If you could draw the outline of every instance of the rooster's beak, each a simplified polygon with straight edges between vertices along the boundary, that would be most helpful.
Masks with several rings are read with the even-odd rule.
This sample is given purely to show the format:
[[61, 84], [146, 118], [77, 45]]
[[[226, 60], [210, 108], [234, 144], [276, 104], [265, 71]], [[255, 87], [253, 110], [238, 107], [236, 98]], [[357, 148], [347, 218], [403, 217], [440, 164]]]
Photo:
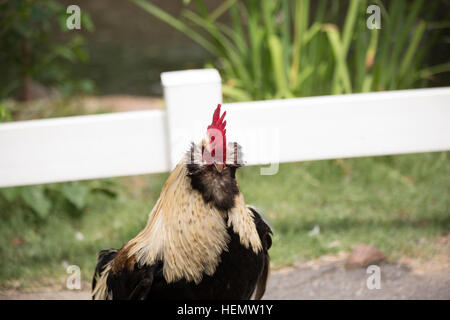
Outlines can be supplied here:
[[221, 173], [224, 168], [224, 164], [220, 163], [218, 163], [214, 162], [214, 164], [219, 173]]

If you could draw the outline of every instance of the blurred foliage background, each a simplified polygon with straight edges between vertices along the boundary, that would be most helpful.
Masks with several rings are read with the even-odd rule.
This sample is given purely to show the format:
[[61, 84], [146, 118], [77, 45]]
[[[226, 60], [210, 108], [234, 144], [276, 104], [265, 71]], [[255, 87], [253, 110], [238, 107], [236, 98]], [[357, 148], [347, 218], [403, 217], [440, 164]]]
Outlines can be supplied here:
[[[195, 8], [185, 8], [179, 17], [174, 17], [146, 0], [131, 0], [143, 9], [191, 38], [216, 58], [210, 64], [220, 70], [224, 81], [224, 95], [233, 100], [240, 101], [361, 92], [405, 89], [426, 86], [429, 80], [438, 73], [450, 71], [450, 63], [431, 65], [430, 53], [437, 41], [444, 39], [438, 36], [450, 25], [448, 12], [440, 19], [442, 1], [426, 2], [421, 0], [411, 1], [402, 0], [389, 2], [375, 1], [382, 11], [382, 29], [371, 29], [366, 27], [368, 1], [357, 0], [343, 1], [320, 1], [297, 0], [266, 1], [250, 0], [246, 1], [228, 0], [210, 12], [206, 6], [206, 1], [200, 0], [193, 1]], [[228, 16], [228, 20], [220, 21], [221, 16]]]
[[[25, 1], [0, 1], [0, 122], [128, 110], [134, 106], [130, 96], [155, 97], [161, 101], [160, 73], [164, 71], [208, 67], [218, 68], [222, 77], [225, 102], [444, 86], [449, 86], [450, 5], [447, 1], [402, 0], [373, 2], [381, 7], [381, 30], [369, 30], [366, 26], [368, 0], [262, 0], [121, 1], [57, 0]], [[245, 168], [239, 173], [240, 184], [248, 201], [263, 210], [275, 229], [273, 264], [278, 267], [326, 254], [349, 250], [357, 242], [366, 242], [377, 246], [393, 258], [409, 255], [427, 258], [435, 252], [434, 239], [450, 234], [450, 172], [449, 153], [423, 154], [282, 164], [276, 177], [260, 177], [258, 167]], [[109, 247], [119, 247], [141, 229], [167, 175], [163, 174], [0, 189], [0, 288], [26, 287], [35, 282], [42, 284], [64, 275], [67, 263], [81, 265], [84, 279], [90, 279], [98, 250]], [[72, 3], [81, 7], [81, 30], [70, 31], [65, 27], [66, 9]], [[126, 95], [127, 110], [117, 110], [110, 105], [117, 95]], [[100, 106], [86, 104], [86, 97], [96, 100], [112, 97]], [[314, 237], [307, 234], [317, 225], [321, 232]]]
[[[14, 0], [0, 2], [0, 66], [2, 73], [0, 80], [0, 99], [13, 95], [18, 100], [23, 101], [30, 100], [32, 80], [47, 86], [55, 86], [66, 95], [80, 92], [89, 92], [93, 86], [93, 82], [87, 78], [82, 79], [75, 79], [69, 70], [68, 65], [88, 61], [88, 54], [83, 47], [85, 40], [81, 34], [73, 33], [61, 41], [55, 40], [56, 30], [62, 33], [68, 33], [66, 22], [67, 15], [65, 6], [54, 0], [32, 1], [20, 1]], [[89, 13], [84, 13], [81, 22], [86, 30], [93, 31], [93, 26]]]
[[[426, 2], [422, 0], [374, 1], [381, 9], [381, 29], [377, 31], [366, 28], [368, 0], [319, 1], [293, 0], [259, 1], [255, 0], [193, 1], [133, 0], [117, 2], [79, 0], [75, 2], [82, 8], [82, 30], [68, 32], [63, 21], [66, 16], [65, 8], [72, 3], [68, 0], [18, 1], [2, 1], [1, 20], [1, 53], [0, 66], [7, 71], [3, 79], [0, 99], [18, 95], [17, 89], [23, 85], [24, 75], [34, 72], [32, 79], [47, 88], [58, 87], [64, 92], [108, 94], [161, 95], [159, 74], [164, 71], [215, 66], [220, 70], [224, 84], [225, 98], [230, 101], [297, 96], [306, 96], [449, 85], [448, 41], [450, 16], [448, 2], [438, 0]], [[34, 47], [28, 59], [23, 51], [26, 42]]]

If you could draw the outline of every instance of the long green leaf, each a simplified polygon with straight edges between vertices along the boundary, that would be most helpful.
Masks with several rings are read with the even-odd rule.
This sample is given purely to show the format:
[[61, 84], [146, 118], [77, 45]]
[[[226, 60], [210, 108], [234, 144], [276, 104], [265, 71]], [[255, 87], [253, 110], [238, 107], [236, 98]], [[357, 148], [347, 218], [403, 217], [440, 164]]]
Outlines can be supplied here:
[[338, 30], [336, 26], [330, 25], [324, 25], [324, 31], [326, 32], [329, 39], [336, 62], [337, 66], [333, 78], [333, 84], [334, 88], [332, 94], [345, 93], [352, 93], [351, 83], [348, 70], [346, 63], [346, 58], [345, 51], [343, 47], [343, 43], [341, 42]]
[[246, 67], [245, 68], [244, 62], [241, 55], [240, 56], [236, 47], [228, 38], [224, 36], [220, 30], [218, 29], [217, 25], [212, 23], [206, 19], [203, 18], [191, 11], [184, 11], [183, 15], [199, 26], [207, 31], [220, 43], [221, 43], [224, 51], [236, 67], [236, 70], [244, 80], [250, 82], [251, 78]]
[[251, 95], [250, 95], [244, 90], [234, 87], [224, 84], [222, 86], [222, 91], [224, 95], [229, 97], [235, 100], [236, 101], [251, 101], [252, 99]]
[[290, 92], [288, 87], [286, 78], [284, 74], [284, 70], [282, 54], [282, 48], [281, 43], [279, 39], [276, 35], [272, 35], [269, 39], [269, 45], [273, 66], [273, 71], [276, 82], [276, 85], [278, 89], [278, 95], [288, 97], [294, 97]]
[[298, 77], [300, 65], [301, 49], [303, 45], [303, 38], [307, 28], [308, 20], [307, 18], [309, 13], [309, 0], [297, 0], [296, 3], [295, 13], [294, 30], [294, 38], [292, 62], [290, 70], [290, 86], [295, 88]]
[[343, 31], [342, 40], [342, 52], [346, 55], [348, 51], [353, 33], [356, 18], [358, 14], [359, 0], [351, 0], [346, 17], [346, 18]]
[[373, 67], [377, 49], [379, 30], [375, 29], [370, 31], [371, 33], [371, 38], [370, 42], [365, 58], [365, 68], [368, 73], [364, 77], [361, 91], [364, 92], [369, 92], [372, 86], [373, 80], [373, 72], [369, 72]]
[[229, 8], [235, 4], [237, 0], [226, 0], [213, 11], [209, 17], [209, 20], [213, 22], [214, 21], [216, 20], [226, 12]]
[[407, 72], [408, 72], [412, 62], [418, 46], [422, 37], [426, 27], [426, 23], [424, 21], [420, 21], [419, 25], [416, 27], [413, 38], [408, 47], [404, 58], [402, 61], [400, 68], [400, 72], [399, 77], [401, 81], [404, 77], [405, 77]]
[[434, 75], [437, 74], [446, 72], [450, 72], [450, 63], [444, 63], [442, 64], [437, 65], [427, 68], [423, 69], [419, 71], [419, 77], [426, 79], [428, 79]]
[[144, 0], [130, 0], [140, 7], [154, 16], [159, 19], [163, 21], [185, 34], [196, 42], [212, 54], [218, 54], [217, 49], [214, 45], [192, 29], [188, 27], [185, 23], [175, 18], [171, 15], [160, 9], [156, 6]]

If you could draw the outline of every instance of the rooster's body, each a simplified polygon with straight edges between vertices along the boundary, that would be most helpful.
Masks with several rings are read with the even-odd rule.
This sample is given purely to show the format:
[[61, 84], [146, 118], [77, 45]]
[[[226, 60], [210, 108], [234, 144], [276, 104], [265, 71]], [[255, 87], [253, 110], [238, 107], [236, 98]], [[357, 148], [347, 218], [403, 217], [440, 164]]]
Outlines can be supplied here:
[[213, 116], [213, 124], [207, 128], [209, 141], [197, 146], [193, 144], [190, 150], [170, 175], [155, 206], [150, 214], [146, 227], [134, 238], [128, 242], [119, 250], [104, 250], [100, 252], [93, 282], [93, 299], [250, 299], [253, 294], [256, 299], [260, 299], [264, 293], [269, 270], [269, 261], [268, 250], [271, 245], [271, 230], [255, 209], [246, 205], [238, 187], [235, 175], [237, 169], [242, 165], [239, 146], [235, 143], [226, 147], [224, 115], [219, 120], [220, 106]]

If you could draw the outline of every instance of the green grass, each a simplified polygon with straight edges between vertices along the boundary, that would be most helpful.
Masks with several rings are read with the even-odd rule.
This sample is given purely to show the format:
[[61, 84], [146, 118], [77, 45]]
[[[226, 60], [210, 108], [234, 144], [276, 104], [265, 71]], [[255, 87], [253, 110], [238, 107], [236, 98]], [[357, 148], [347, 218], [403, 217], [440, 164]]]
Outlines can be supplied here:
[[[299, 260], [311, 259], [327, 253], [336, 253], [341, 250], [350, 250], [351, 246], [360, 243], [368, 243], [377, 246], [391, 258], [395, 259], [403, 255], [412, 255], [427, 254], [427, 250], [432, 250], [432, 245], [420, 239], [427, 240], [450, 231], [450, 164], [447, 153], [362, 158], [339, 161], [321, 161], [280, 165], [280, 173], [275, 176], [260, 176], [254, 178], [258, 172], [256, 168], [248, 168], [244, 173], [240, 184], [248, 203], [252, 203], [263, 209], [275, 229], [274, 246], [271, 253], [274, 266], [283, 266]], [[321, 228], [318, 236], [309, 236], [308, 232], [317, 225]], [[331, 243], [336, 241], [340, 245], [330, 248]]]
[[[424, 257], [433, 255], [433, 240], [450, 232], [450, 152], [434, 153], [281, 164], [278, 174], [271, 176], [260, 176], [258, 167], [249, 167], [241, 169], [238, 175], [239, 183], [247, 203], [252, 204], [261, 210], [274, 229], [273, 247], [270, 251], [274, 268], [329, 254], [350, 250], [351, 246], [360, 243], [373, 244], [387, 254], [388, 258], [395, 259], [403, 256]], [[148, 215], [168, 174], [141, 176], [144, 185], [138, 188], [129, 186], [128, 195], [115, 200], [99, 195], [82, 215], [77, 217], [64, 212], [57, 213], [42, 222], [16, 208], [3, 209], [0, 213], [0, 289], [9, 287], [12, 279], [18, 281], [23, 288], [44, 283], [61, 283], [66, 276], [64, 264], [74, 264], [80, 266], [83, 278], [90, 281], [95, 264], [97, 252], [102, 248], [118, 247], [135, 235], [145, 224]], [[307, 234], [317, 224], [320, 228], [320, 233], [314, 237]], [[84, 240], [76, 240], [76, 232], [82, 232]], [[14, 238], [23, 238], [23, 244], [14, 244]], [[122, 183], [131, 184], [125, 179], [119, 179]], [[333, 242], [338, 246], [329, 246]]]

